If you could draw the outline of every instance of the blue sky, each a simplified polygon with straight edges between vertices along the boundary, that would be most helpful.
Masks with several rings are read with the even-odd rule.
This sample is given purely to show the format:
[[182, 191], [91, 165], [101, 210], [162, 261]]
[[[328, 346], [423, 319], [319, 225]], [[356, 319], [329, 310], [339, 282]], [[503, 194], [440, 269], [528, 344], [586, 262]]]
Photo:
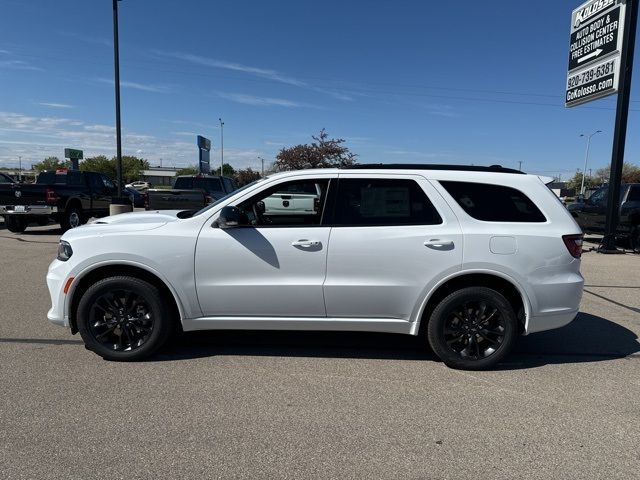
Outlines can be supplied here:
[[[595, 169], [610, 162], [615, 109], [615, 96], [569, 110], [563, 106], [568, 50], [570, 12], [580, 1], [542, 0], [533, 3], [497, 0], [460, 2], [355, 0], [312, 2], [307, 0], [267, 2], [260, 1], [124, 0], [120, 4], [123, 153], [143, 156], [156, 165], [194, 165], [197, 157], [195, 134], [202, 134], [214, 140], [213, 158], [219, 161], [219, 116], [224, 120], [225, 160], [237, 167], [260, 167], [259, 155], [271, 161], [281, 147], [306, 142], [324, 126], [331, 136], [342, 137], [363, 162], [407, 162], [499, 164], [537, 173], [569, 175], [583, 165], [585, 141], [578, 134], [604, 130], [591, 141], [590, 166]], [[63, 156], [64, 146], [84, 149], [85, 156], [115, 153], [111, 0], [0, 0], [0, 166], [16, 167], [19, 155], [27, 165], [49, 155]], [[627, 160], [640, 164], [640, 71], [635, 71], [627, 146]]]

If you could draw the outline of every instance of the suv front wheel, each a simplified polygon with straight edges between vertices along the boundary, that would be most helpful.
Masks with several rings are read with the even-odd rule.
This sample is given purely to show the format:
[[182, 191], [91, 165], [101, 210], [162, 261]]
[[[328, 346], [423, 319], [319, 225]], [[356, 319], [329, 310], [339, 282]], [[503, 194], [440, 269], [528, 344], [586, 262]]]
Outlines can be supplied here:
[[481, 370], [493, 367], [509, 353], [515, 343], [518, 333], [518, 325], [516, 315], [511, 305], [503, 295], [493, 289], [482, 287], [468, 287], [453, 292], [441, 301], [433, 311], [427, 327], [427, 333], [429, 344], [438, 357], [449, 367], [467, 370]]
[[170, 310], [167, 306], [158, 288], [147, 282], [137, 278], [125, 276], [115, 276], [98, 281], [85, 292], [79, 302], [77, 313], [77, 326], [86, 347], [106, 359], [125, 361], [137, 360], [150, 356], [165, 344], [171, 332], [172, 320], [169, 315]]

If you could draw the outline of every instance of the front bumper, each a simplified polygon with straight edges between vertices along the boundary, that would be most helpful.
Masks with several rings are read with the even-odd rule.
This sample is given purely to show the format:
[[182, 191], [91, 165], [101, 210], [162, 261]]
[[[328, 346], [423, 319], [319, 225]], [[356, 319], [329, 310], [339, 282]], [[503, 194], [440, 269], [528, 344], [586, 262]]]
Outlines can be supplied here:
[[0, 205], [0, 215], [6, 214], [15, 215], [52, 215], [59, 212], [57, 206], [37, 205]]
[[68, 277], [68, 268], [65, 263], [55, 259], [50, 265], [46, 278], [47, 286], [49, 291], [51, 302], [51, 307], [47, 313], [47, 317], [50, 322], [56, 325], [69, 327], [69, 320], [65, 313], [65, 302], [66, 296], [63, 291], [65, 283]]

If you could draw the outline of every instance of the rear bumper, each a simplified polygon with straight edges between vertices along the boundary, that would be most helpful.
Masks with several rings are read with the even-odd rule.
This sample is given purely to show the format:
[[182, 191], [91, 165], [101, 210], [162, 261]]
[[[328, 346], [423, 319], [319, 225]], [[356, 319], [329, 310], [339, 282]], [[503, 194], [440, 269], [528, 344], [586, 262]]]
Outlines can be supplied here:
[[578, 309], [575, 310], [558, 312], [553, 314], [531, 317], [528, 322], [527, 334], [560, 328], [568, 324], [574, 320], [578, 313]]
[[23, 206], [17, 205], [0, 205], [0, 215], [52, 215], [59, 212], [57, 206], [39, 205], [27, 205]]

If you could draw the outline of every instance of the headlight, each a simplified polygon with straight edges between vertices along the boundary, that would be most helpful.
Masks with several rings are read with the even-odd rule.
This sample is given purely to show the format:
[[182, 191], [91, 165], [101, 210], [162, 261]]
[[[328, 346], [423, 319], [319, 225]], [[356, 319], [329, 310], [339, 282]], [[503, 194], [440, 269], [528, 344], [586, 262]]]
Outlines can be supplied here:
[[72, 256], [73, 252], [71, 246], [68, 242], [64, 241], [60, 241], [58, 248], [58, 250], [57, 259], [61, 261], [66, 261]]

